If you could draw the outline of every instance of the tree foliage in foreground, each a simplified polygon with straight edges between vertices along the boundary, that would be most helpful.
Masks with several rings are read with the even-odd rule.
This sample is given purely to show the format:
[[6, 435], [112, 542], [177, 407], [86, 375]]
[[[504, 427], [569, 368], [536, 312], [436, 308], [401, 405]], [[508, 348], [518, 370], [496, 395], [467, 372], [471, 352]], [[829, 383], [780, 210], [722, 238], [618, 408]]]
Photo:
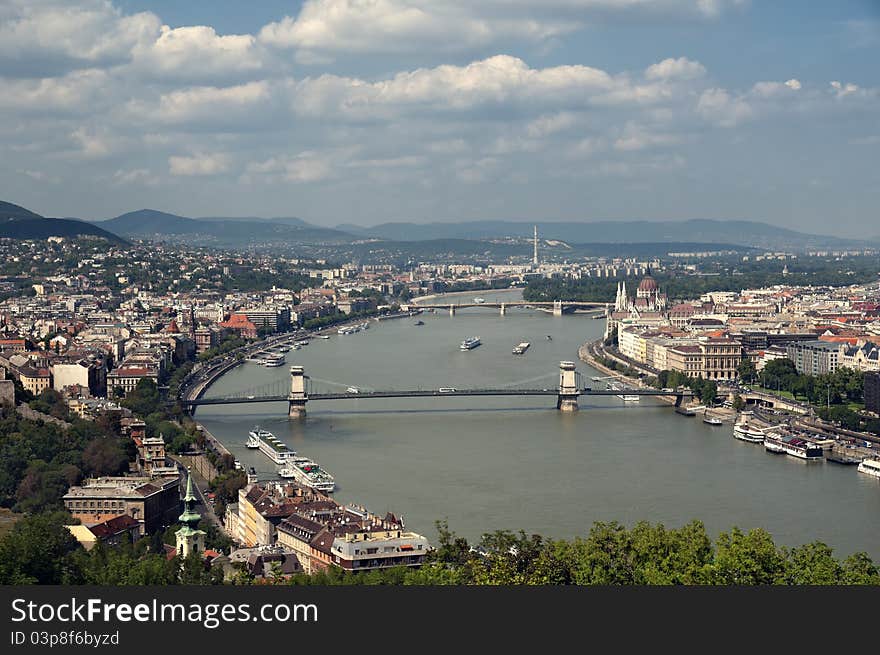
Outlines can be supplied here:
[[[866, 553], [856, 553], [843, 560], [836, 559], [830, 547], [818, 541], [792, 548], [776, 545], [770, 534], [761, 528], [745, 532], [735, 527], [712, 541], [701, 522], [695, 521], [676, 529], [641, 521], [630, 529], [616, 522], [596, 522], [584, 538], [557, 540], [506, 531], [485, 534], [476, 546], [449, 530], [447, 523], [438, 521], [439, 543], [420, 569], [393, 568], [354, 574], [334, 568], [311, 575], [299, 574], [286, 581], [278, 574], [267, 581], [275, 584], [318, 585], [880, 585], [880, 570]], [[150, 538], [113, 548], [99, 546], [84, 552], [63, 525], [64, 514], [46, 514], [23, 518], [0, 543], [0, 584], [93, 584], [112, 585], [219, 584], [220, 569], [206, 570], [196, 558], [168, 560]], [[243, 573], [228, 582], [246, 585], [254, 580]]]

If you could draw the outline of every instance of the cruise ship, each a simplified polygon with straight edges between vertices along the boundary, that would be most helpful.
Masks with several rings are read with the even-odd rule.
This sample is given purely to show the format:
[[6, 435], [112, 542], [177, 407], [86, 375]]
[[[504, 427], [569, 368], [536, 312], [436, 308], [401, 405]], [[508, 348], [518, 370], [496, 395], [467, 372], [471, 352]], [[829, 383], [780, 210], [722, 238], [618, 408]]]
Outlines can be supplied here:
[[771, 433], [764, 435], [765, 450], [776, 453], [780, 452], [802, 459], [810, 461], [820, 461], [824, 459], [824, 452], [821, 447], [798, 437], [787, 437], [777, 434]]
[[530, 346], [530, 342], [523, 341], [516, 346], [512, 349], [512, 354], [520, 355], [525, 353]]
[[733, 433], [735, 438], [751, 443], [764, 443], [765, 435], [763, 430], [750, 426], [747, 420], [744, 417], [735, 423], [733, 429]]
[[290, 449], [273, 434], [257, 426], [249, 432], [249, 437], [246, 443], [247, 448], [257, 448], [265, 455], [277, 465], [285, 465], [296, 456], [296, 452]]
[[481, 340], [479, 336], [475, 337], [471, 337], [467, 338], [461, 342], [460, 347], [461, 350], [470, 350], [475, 348], [481, 345]]
[[285, 465], [279, 469], [278, 474], [283, 478], [292, 478], [302, 485], [315, 489], [324, 493], [330, 493], [334, 491], [336, 486], [334, 477], [312, 460], [305, 457], [300, 456], [293, 458]]
[[267, 367], [278, 367], [284, 365], [285, 361], [285, 358], [283, 354], [277, 355], [268, 355], [262, 360], [262, 364]]
[[867, 474], [873, 477], [880, 478], [880, 460], [864, 459], [859, 465], [857, 469], [858, 472]]

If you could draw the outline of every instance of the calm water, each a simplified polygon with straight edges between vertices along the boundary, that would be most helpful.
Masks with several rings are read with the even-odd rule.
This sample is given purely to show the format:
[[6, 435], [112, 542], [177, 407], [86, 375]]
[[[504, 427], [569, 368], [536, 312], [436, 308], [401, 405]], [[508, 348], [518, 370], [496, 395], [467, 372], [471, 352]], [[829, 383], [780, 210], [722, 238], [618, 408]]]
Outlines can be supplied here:
[[[584, 535], [595, 520], [617, 520], [628, 525], [642, 519], [677, 527], [697, 517], [713, 535], [732, 526], [767, 528], [779, 544], [796, 545], [818, 538], [833, 546], [840, 557], [862, 549], [880, 561], [880, 483], [847, 467], [777, 456], [733, 438], [730, 425], [714, 427], [674, 414], [669, 405], [647, 399], [627, 407], [616, 397], [588, 399], [577, 414], [561, 414], [552, 397], [498, 398], [391, 399], [310, 402], [305, 422], [287, 421], [285, 404], [266, 404], [200, 408], [196, 417], [247, 466], [254, 465], [262, 477], [271, 477], [275, 468], [264, 455], [244, 448], [247, 432], [257, 423], [270, 430], [302, 454], [313, 458], [337, 477], [339, 501], [360, 503], [377, 513], [392, 511], [405, 517], [408, 526], [435, 539], [434, 520], [447, 518], [453, 530], [473, 540], [493, 529], [523, 530], [557, 538]], [[370, 329], [353, 335], [334, 335], [287, 354], [287, 364], [302, 364], [316, 386], [340, 391], [351, 385], [364, 389], [522, 386], [549, 389], [557, 385], [559, 360], [577, 360], [577, 346], [602, 334], [604, 322], [581, 314], [557, 318], [533, 310], [510, 310], [504, 318], [491, 308], [474, 308], [450, 317], [445, 313], [423, 314], [424, 327], [406, 319], [370, 323]], [[225, 395], [288, 377], [288, 369], [246, 364], [223, 377], [206, 395]], [[484, 345], [466, 353], [457, 346], [467, 336], [481, 336]], [[510, 349], [523, 339], [533, 344], [524, 356], [513, 356]], [[585, 380], [601, 374], [579, 362]], [[488, 300], [519, 297], [485, 292], [478, 294]]]

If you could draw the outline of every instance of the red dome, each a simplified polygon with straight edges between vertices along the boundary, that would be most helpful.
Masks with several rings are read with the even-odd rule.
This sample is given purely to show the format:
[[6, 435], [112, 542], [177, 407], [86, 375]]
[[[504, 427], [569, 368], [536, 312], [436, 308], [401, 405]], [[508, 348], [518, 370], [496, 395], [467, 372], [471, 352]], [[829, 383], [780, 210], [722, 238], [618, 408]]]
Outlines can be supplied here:
[[659, 286], [655, 279], [649, 275], [641, 281], [638, 287], [638, 291], [647, 292], [651, 292], [659, 290]]

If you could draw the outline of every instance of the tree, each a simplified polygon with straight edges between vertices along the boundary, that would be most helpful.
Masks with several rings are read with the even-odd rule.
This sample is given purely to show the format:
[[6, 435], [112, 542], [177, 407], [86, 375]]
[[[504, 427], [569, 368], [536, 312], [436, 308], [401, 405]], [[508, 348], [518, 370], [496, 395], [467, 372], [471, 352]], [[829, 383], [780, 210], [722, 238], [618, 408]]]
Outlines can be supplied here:
[[90, 442], [83, 452], [82, 459], [85, 472], [90, 476], [116, 475], [124, 472], [127, 468], [128, 458], [117, 438], [111, 437], [101, 437]]
[[161, 407], [161, 400], [158, 388], [154, 380], [150, 378], [142, 378], [137, 384], [134, 390], [122, 401], [122, 405], [141, 417], [145, 417], [150, 415], [159, 411]]
[[740, 394], [736, 394], [732, 402], [732, 407], [735, 411], [739, 412], [743, 410], [746, 404], [744, 400]]
[[64, 513], [51, 513], [25, 517], [16, 523], [11, 532], [0, 540], [0, 584], [59, 584], [77, 581], [73, 572], [71, 556], [81, 546], [63, 524], [70, 518]]
[[738, 377], [746, 383], [752, 382], [757, 373], [756, 368], [754, 363], [751, 359], [747, 358], [741, 361], [736, 370]]
[[730, 532], [719, 535], [716, 544], [716, 552], [714, 561], [709, 569], [708, 581], [714, 584], [729, 585], [757, 585], [774, 584], [785, 570], [785, 559], [775, 545], [770, 534], [761, 529], [754, 529], [744, 534], [739, 528], [733, 527]]

